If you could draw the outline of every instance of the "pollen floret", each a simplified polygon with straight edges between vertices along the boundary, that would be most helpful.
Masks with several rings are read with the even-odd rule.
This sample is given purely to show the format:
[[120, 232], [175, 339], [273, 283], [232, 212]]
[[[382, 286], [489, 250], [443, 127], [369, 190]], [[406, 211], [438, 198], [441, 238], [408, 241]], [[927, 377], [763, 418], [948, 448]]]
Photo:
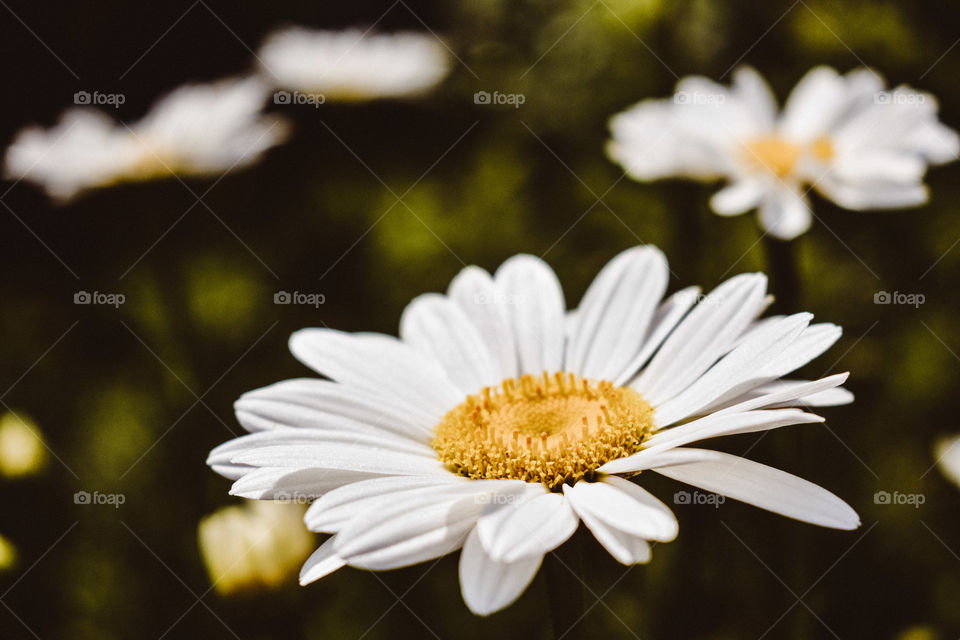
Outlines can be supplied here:
[[530, 482], [539, 482], [552, 489], [591, 475], [594, 470], [608, 461], [636, 453], [653, 428], [653, 409], [638, 392], [626, 387], [618, 387], [607, 381], [591, 381], [569, 373], [558, 372], [553, 374], [545, 372], [540, 376], [526, 375], [505, 380], [498, 386], [485, 388], [448, 412], [436, 428], [433, 444], [441, 460], [462, 476], [478, 479], [518, 479]]

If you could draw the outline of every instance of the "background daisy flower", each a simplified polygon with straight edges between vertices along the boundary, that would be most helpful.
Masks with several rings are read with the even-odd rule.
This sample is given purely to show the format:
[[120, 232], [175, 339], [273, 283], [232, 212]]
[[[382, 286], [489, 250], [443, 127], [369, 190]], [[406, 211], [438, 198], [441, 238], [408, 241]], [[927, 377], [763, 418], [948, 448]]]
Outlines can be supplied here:
[[927, 166], [956, 160], [960, 144], [956, 133], [938, 121], [936, 98], [904, 86], [888, 91], [882, 78], [870, 69], [859, 69], [842, 76], [829, 67], [815, 67], [797, 84], [780, 113], [770, 87], [752, 67], [737, 68], [729, 88], [700, 76], [681, 79], [672, 98], [643, 101], [612, 118], [607, 154], [633, 178], [644, 181], [674, 176], [706, 180], [723, 179], [730, 183], [711, 198], [710, 205], [718, 215], [735, 215], [757, 208], [761, 225], [776, 238], [793, 239], [808, 230], [812, 220], [808, 191], [812, 188], [844, 208], [858, 210], [910, 207], [925, 203], [929, 197], [923, 179]]
[[449, 52], [435, 36], [413, 32], [377, 33], [355, 29], [340, 31], [314, 30], [296, 27], [272, 33], [262, 46], [258, 54], [264, 76], [280, 88], [318, 93], [331, 100], [361, 100], [410, 96], [422, 93], [440, 82], [448, 73], [450, 65]]
[[250, 433], [213, 449], [207, 463], [234, 482], [231, 494], [265, 500], [293, 494], [315, 498], [304, 519], [309, 530], [334, 534], [309, 558], [300, 575], [305, 585], [345, 565], [372, 570], [387, 570], [429, 560], [460, 549], [460, 581], [464, 600], [474, 613], [485, 615], [507, 606], [521, 594], [537, 572], [544, 555], [565, 542], [582, 522], [615, 559], [628, 565], [650, 560], [650, 542], [668, 542], [678, 535], [678, 523], [669, 508], [629, 478], [650, 471], [787, 516], [826, 527], [851, 530], [859, 525], [858, 514], [833, 494], [796, 476], [728, 453], [687, 446], [710, 438], [823, 421], [805, 407], [848, 403], [853, 397], [840, 387], [847, 373], [812, 381], [781, 379], [828, 349], [841, 334], [839, 326], [812, 323], [808, 313], [759, 319], [769, 302], [765, 275], [754, 273], [733, 277], [702, 298], [690, 287], [665, 298], [669, 271], [663, 253], [650, 246], [629, 249], [605, 265], [574, 312], [567, 313], [561, 286], [552, 270], [538, 258], [522, 254], [505, 262], [494, 275], [470, 266], [454, 279], [446, 295], [427, 294], [413, 300], [402, 315], [399, 339], [380, 334], [351, 334], [329, 329], [307, 329], [293, 334], [289, 346], [296, 357], [329, 380], [293, 379], [245, 394], [236, 404], [237, 418]]
[[261, 113], [268, 89], [255, 77], [181, 86], [159, 100], [142, 119], [129, 125], [117, 122], [102, 112], [87, 108], [73, 108], [64, 113], [57, 125], [47, 131], [33, 126], [20, 132], [5, 154], [6, 177], [31, 181], [43, 187], [53, 199], [67, 201], [86, 189], [126, 182], [147, 180], [173, 175], [214, 175], [252, 164], [268, 149], [285, 139], [288, 127], [282, 119]]

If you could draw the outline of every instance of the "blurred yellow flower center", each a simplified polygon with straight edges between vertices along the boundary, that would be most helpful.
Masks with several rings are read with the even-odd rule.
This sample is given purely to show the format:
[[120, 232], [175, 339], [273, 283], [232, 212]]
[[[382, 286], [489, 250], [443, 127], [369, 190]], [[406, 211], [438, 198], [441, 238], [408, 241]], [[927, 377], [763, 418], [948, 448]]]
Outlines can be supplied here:
[[774, 173], [781, 178], [785, 178], [792, 173], [802, 156], [806, 154], [820, 162], [828, 162], [834, 157], [834, 146], [828, 138], [822, 137], [809, 144], [799, 144], [774, 136], [757, 138], [746, 143], [746, 155], [750, 164]]
[[653, 431], [653, 409], [641, 395], [630, 388], [618, 387], [607, 381], [592, 382], [569, 373], [545, 374], [541, 376], [526, 375], [518, 379], [510, 378], [495, 387], [488, 387], [448, 412], [436, 428], [432, 444], [442, 461], [458, 474], [475, 479], [515, 479], [541, 483], [553, 490], [589, 475], [606, 462], [638, 452], [644, 440]]

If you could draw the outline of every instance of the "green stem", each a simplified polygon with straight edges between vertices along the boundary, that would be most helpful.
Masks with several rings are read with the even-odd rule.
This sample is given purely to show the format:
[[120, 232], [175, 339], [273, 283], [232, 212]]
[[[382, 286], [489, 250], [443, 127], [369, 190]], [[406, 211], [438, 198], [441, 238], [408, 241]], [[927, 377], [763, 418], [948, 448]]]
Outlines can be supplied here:
[[575, 534], [564, 545], [544, 557], [544, 574], [549, 604], [551, 620], [555, 640], [580, 640], [587, 637], [582, 630], [586, 628], [582, 623], [584, 612], [582, 580], [582, 556], [579, 536]]

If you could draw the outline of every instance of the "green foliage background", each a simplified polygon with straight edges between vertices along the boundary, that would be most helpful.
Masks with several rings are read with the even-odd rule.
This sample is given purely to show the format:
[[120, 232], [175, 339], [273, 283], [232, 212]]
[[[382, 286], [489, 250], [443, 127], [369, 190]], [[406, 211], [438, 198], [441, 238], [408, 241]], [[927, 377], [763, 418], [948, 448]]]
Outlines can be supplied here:
[[[685, 182], [633, 183], [603, 156], [607, 118], [640, 98], [668, 95], [678, 75], [700, 74], [723, 80], [737, 62], [753, 64], [783, 97], [809, 67], [826, 63], [844, 71], [867, 63], [896, 84], [905, 82], [938, 95], [944, 122], [960, 127], [960, 17], [947, 2], [585, 0], [436, 2], [182, 2], [136, 5], [109, 0], [96, 4], [10, 2], [4, 21], [4, 141], [29, 122], [49, 125], [78, 90], [121, 91], [128, 97], [116, 117], [133, 121], [161, 94], [186, 81], [210, 80], [251, 68], [251, 51], [269, 30], [285, 24], [430, 29], [443, 35], [460, 58], [448, 80], [424, 101], [281, 108], [296, 123], [293, 138], [254, 167], [216, 180], [167, 181], [99, 191], [59, 209], [25, 183], [3, 185], [0, 376], [3, 404], [36, 418], [57, 458], [37, 480], [1, 483], [0, 531], [17, 545], [22, 564], [0, 578], [0, 636], [85, 639], [191, 637], [292, 638], [551, 637], [541, 577], [512, 609], [487, 619], [474, 618], [461, 603], [455, 559], [377, 575], [345, 569], [309, 587], [226, 600], [211, 593], [195, 544], [198, 518], [230, 502], [225, 481], [203, 466], [207, 450], [239, 431], [230, 406], [243, 391], [309, 373], [286, 352], [286, 335], [306, 325], [394, 333], [405, 301], [424, 291], [441, 291], [465, 263], [492, 269], [517, 251], [542, 255], [562, 277], [571, 306], [606, 260], [631, 245], [650, 242], [664, 249], [677, 276], [671, 289], [698, 283], [708, 289], [734, 273], [769, 268], [753, 217], [719, 218], [705, 208], [713, 187]], [[852, 213], [815, 197], [815, 227], [793, 246], [802, 282], [800, 293], [778, 301], [784, 311], [808, 310], [845, 328], [845, 338], [804, 372], [808, 376], [850, 370], [855, 405], [824, 410], [828, 423], [722, 442], [722, 448], [778, 465], [828, 487], [857, 508], [864, 526], [853, 533], [820, 530], [729, 501], [720, 508], [676, 506], [682, 532], [674, 543], [656, 546], [652, 563], [627, 569], [586, 541], [587, 628], [601, 638], [895, 637], [918, 624], [940, 639], [960, 635], [960, 492], [931, 467], [934, 439], [959, 431], [957, 287], [960, 283], [959, 163], [931, 171], [932, 203], [911, 211]], [[128, 302], [119, 309], [71, 304], [76, 290], [125, 293]], [[120, 509], [74, 505], [77, 490], [125, 493]], [[321, 308], [273, 305], [276, 290], [324, 293]], [[474, 105], [479, 90], [525, 94], [521, 108]], [[873, 305], [880, 290], [925, 294], [921, 307]], [[923, 493], [922, 507], [876, 505], [875, 491]], [[652, 480], [653, 490], [668, 502], [678, 485]]]

